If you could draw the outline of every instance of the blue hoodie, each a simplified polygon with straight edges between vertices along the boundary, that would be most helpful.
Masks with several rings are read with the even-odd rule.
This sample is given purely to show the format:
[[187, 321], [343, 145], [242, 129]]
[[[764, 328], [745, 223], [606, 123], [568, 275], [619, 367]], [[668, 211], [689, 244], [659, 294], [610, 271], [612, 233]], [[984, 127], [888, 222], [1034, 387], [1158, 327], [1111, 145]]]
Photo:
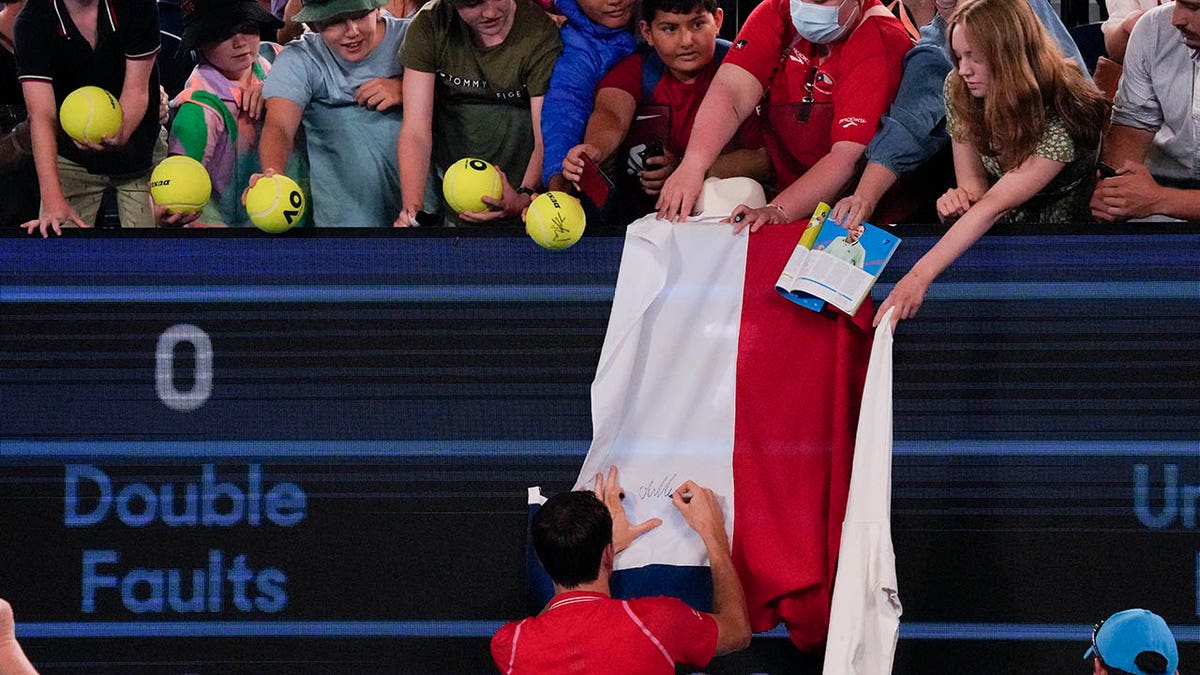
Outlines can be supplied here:
[[545, 185], [552, 176], [561, 172], [563, 160], [570, 149], [582, 141], [588, 118], [593, 110], [595, 91], [600, 80], [619, 61], [633, 52], [636, 43], [630, 30], [603, 27], [591, 21], [583, 12], [576, 0], [556, 0], [557, 9], [568, 19], [561, 31], [563, 50], [554, 67], [548, 91], [543, 102], [542, 127], [544, 150], [542, 178]]

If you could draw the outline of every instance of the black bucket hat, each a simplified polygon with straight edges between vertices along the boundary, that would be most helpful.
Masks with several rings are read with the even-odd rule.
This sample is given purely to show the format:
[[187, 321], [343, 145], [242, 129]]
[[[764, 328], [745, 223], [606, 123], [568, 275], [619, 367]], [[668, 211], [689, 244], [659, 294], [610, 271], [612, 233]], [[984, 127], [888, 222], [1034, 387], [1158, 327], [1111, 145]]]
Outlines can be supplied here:
[[179, 51], [185, 53], [196, 49], [199, 45], [228, 38], [235, 27], [247, 23], [256, 23], [261, 28], [278, 29], [283, 27], [283, 23], [255, 0], [181, 0], [179, 6], [184, 25]]

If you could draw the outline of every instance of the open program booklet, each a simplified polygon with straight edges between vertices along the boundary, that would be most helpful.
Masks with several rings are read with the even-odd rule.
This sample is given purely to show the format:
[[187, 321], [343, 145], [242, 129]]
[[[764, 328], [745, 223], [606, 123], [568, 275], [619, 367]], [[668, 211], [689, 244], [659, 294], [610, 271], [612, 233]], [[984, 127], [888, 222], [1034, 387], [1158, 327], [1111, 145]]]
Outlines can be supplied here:
[[779, 292], [793, 302], [814, 311], [821, 311], [826, 301], [850, 316], [854, 315], [899, 244], [901, 239], [888, 232], [864, 222], [849, 232], [827, 217], [829, 206], [822, 203], [818, 208], [779, 277], [776, 287]]

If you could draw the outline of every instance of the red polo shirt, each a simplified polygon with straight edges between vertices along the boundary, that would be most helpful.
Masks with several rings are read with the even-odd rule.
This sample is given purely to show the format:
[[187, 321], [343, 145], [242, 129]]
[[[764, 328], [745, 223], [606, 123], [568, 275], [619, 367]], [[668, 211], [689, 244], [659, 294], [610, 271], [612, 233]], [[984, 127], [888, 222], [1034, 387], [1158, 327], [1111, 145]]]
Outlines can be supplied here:
[[[789, 0], [765, 0], [751, 12], [723, 63], [738, 65], [757, 79], [766, 92], [763, 109], [764, 141], [778, 175], [780, 189], [786, 188], [841, 140], [868, 145], [898, 90], [904, 55], [913, 44], [898, 20], [891, 16], [868, 16], [848, 37], [828, 45], [816, 45], [798, 37], [790, 17]], [[863, 11], [879, 5], [879, 0], [864, 0]], [[807, 112], [801, 102], [808, 97], [813, 102]]]
[[503, 674], [529, 673], [674, 674], [676, 662], [703, 667], [710, 661], [716, 648], [717, 626], [713, 616], [694, 610], [678, 599], [664, 597], [618, 600], [597, 592], [573, 591], [557, 595], [539, 616], [505, 624], [494, 636], [491, 645], [493, 659]]

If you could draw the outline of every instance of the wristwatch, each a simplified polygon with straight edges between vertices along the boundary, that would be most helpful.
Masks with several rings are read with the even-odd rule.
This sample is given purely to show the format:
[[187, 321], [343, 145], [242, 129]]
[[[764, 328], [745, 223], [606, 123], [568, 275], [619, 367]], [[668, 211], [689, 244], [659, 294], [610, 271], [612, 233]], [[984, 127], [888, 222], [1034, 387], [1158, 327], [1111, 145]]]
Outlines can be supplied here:
[[522, 186], [515, 189], [516, 194], [522, 194], [531, 196], [536, 193], [533, 189], [525, 186]]

